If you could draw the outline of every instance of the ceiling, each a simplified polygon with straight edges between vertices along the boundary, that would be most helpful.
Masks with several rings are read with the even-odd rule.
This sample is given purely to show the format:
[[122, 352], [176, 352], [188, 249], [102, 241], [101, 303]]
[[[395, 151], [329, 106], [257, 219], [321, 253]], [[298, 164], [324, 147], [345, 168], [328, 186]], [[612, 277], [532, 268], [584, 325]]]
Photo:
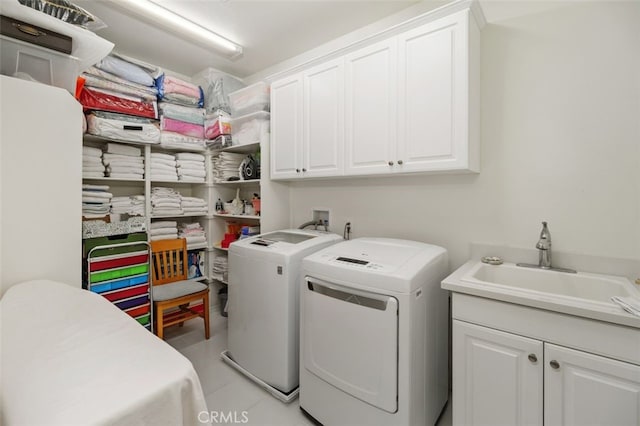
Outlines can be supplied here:
[[[117, 0], [75, 0], [74, 3], [84, 8], [102, 20], [108, 27], [95, 31], [98, 35], [115, 43], [115, 51], [187, 76], [192, 76], [208, 67], [212, 67], [242, 78], [263, 70], [269, 67], [415, 4], [417, 0], [348, 0], [336, 1], [290, 0], [284, 1], [262, 0], [155, 0], [160, 4], [201, 25], [243, 46], [243, 56], [235, 60], [228, 60], [208, 49], [186, 40], [132, 14], [121, 6]], [[433, 0], [434, 6], [444, 2]]]

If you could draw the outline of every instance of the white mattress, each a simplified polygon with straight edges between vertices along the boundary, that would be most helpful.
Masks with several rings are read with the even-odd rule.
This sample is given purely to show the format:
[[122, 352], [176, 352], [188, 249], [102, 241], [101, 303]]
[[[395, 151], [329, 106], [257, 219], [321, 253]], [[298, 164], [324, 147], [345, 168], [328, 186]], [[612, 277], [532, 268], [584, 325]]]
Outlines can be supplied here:
[[170, 346], [155, 336], [101, 296], [54, 281], [39, 280], [22, 283], [9, 288], [0, 302], [1, 336], [1, 377], [2, 399], [0, 424], [48, 425], [129, 424], [178, 425], [198, 425], [198, 413], [208, 411], [198, 377], [190, 361]]

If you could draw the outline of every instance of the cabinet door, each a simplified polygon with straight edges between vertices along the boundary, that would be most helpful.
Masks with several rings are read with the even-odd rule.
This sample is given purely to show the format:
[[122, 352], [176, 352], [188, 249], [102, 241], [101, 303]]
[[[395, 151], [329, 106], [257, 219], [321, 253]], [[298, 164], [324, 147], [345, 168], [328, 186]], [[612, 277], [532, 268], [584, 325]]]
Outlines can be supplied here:
[[545, 365], [544, 369], [545, 391], [544, 401], [545, 411], [545, 425], [574, 425], [578, 426], [587, 425], [636, 426], [640, 424], [640, 366], [545, 343]]
[[396, 128], [396, 104], [397, 82], [396, 68], [397, 58], [396, 39], [392, 38], [347, 55], [345, 61], [346, 73], [345, 174], [382, 174], [392, 172], [395, 160]]
[[270, 178], [275, 179], [292, 178], [301, 177], [302, 173], [302, 79], [302, 75], [298, 74], [273, 83], [271, 87], [271, 162]]
[[543, 377], [543, 342], [454, 320], [453, 325], [452, 360], [453, 366], [453, 425], [542, 425]]
[[468, 76], [469, 70], [467, 25], [465, 24], [466, 14], [457, 14], [401, 34], [398, 38], [399, 52], [398, 130], [398, 149], [396, 161], [402, 163], [398, 170], [403, 172], [430, 171], [468, 168], [468, 107]]
[[344, 126], [344, 58], [339, 58], [304, 72], [304, 96], [303, 155], [304, 159], [302, 172], [304, 177], [331, 176], [337, 176], [343, 174]]

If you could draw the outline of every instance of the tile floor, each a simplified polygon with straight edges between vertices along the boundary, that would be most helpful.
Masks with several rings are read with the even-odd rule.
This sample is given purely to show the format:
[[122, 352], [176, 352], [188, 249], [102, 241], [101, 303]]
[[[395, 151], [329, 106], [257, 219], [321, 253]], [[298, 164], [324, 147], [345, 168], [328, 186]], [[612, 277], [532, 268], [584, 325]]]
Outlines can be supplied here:
[[[209, 340], [205, 340], [202, 322], [197, 320], [188, 321], [182, 328], [175, 326], [165, 330], [165, 340], [190, 360], [198, 373], [206, 399], [209, 411], [215, 411], [227, 417], [218, 419], [212, 424], [232, 424], [235, 420], [231, 416], [235, 415], [236, 422], [251, 425], [275, 425], [280, 426], [315, 425], [299, 408], [298, 399], [288, 404], [283, 403], [223, 362], [220, 357], [221, 352], [227, 349], [227, 319], [211, 308], [211, 335]], [[450, 403], [437, 425], [451, 426]]]

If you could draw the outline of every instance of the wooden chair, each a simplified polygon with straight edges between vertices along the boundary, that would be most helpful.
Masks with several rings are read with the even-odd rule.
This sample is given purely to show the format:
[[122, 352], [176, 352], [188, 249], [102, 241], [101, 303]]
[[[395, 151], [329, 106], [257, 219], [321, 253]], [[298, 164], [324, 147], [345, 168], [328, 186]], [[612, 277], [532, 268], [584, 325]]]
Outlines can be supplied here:
[[[152, 241], [150, 244], [152, 253], [152, 291], [154, 304], [155, 328], [157, 336], [163, 339], [164, 328], [176, 324], [182, 325], [186, 320], [197, 317], [203, 318], [205, 326], [205, 338], [209, 339], [210, 335], [209, 314], [209, 287], [205, 284], [192, 280], [188, 280], [188, 259], [185, 239]], [[190, 306], [190, 303], [202, 301], [202, 310], [199, 309], [199, 305]]]

